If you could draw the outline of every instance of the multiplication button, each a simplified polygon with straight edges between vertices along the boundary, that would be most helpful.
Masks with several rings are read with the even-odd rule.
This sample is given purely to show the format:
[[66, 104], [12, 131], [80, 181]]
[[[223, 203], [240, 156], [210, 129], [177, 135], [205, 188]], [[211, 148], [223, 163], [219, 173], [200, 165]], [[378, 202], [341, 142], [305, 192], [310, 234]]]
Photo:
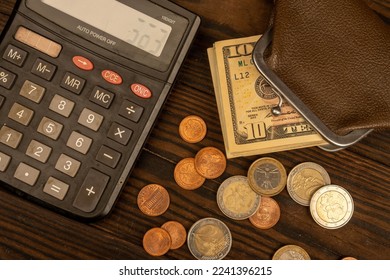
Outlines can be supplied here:
[[108, 138], [109, 138], [123, 145], [127, 145], [130, 139], [133, 132], [133, 131], [117, 123], [113, 123], [110, 128], [108, 134]]
[[134, 122], [138, 122], [143, 112], [144, 108], [130, 101], [126, 100], [124, 100], [119, 111], [119, 115], [120, 115]]

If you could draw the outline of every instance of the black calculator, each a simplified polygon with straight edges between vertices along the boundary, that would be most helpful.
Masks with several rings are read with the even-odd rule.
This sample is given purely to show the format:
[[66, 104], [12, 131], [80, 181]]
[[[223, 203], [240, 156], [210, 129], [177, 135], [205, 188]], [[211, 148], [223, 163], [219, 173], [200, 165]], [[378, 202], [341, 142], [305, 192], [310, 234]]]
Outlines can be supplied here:
[[188, 51], [200, 24], [200, 18], [186, 9], [166, 0], [18, 0], [13, 14], [1, 36], [0, 51], [0, 175], [1, 185], [8, 187], [43, 205], [73, 217], [89, 220], [104, 217], [111, 210], [121, 191], [168, 96], [181, 65]]

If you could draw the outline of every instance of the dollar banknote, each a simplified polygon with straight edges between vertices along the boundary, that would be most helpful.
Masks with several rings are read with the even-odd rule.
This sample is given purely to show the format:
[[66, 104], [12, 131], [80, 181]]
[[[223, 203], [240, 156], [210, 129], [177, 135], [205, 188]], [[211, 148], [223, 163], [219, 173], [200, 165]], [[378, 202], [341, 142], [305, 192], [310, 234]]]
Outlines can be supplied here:
[[303, 118], [294, 108], [284, 101], [281, 107], [281, 115], [275, 116], [271, 110], [279, 104], [279, 98], [261, 75], [253, 63], [252, 54], [254, 47], [260, 36], [253, 36], [244, 38], [221, 41], [214, 43], [213, 47], [207, 50], [221, 125], [226, 152], [226, 156], [230, 158], [255, 155], [328, 144]]

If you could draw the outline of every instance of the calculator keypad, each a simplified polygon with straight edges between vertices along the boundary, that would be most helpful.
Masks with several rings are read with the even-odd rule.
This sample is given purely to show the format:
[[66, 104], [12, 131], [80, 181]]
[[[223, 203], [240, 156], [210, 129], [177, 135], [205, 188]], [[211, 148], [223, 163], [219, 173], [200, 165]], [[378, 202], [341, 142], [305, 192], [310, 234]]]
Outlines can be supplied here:
[[[148, 117], [152, 113], [158, 94], [165, 86], [164, 82], [155, 80], [118, 67], [110, 69], [106, 61], [85, 51], [78, 53], [73, 52], [68, 49], [77, 50], [71, 43], [62, 41], [58, 38], [50, 39], [24, 27], [18, 27], [7, 43], [0, 48], [0, 137], [0, 177], [2, 181], [49, 204], [76, 215], [89, 217], [89, 213], [102, 210], [111, 198], [112, 193], [116, 194], [125, 182], [129, 169], [134, 164], [133, 149], [140, 149], [139, 139], [145, 139], [144, 127], [150, 125]], [[147, 89], [150, 94], [148, 98], [140, 97], [133, 93], [130, 85], [135, 85]], [[140, 84], [140, 79], [149, 79], [147, 87]], [[83, 66], [86, 61], [88, 66]]]

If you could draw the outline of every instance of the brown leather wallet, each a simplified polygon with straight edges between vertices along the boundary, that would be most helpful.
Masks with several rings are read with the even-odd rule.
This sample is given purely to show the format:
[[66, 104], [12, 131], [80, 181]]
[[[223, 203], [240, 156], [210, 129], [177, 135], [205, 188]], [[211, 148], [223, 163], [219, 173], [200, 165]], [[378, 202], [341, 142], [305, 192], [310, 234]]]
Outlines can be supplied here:
[[390, 27], [361, 0], [329, 0], [323, 1], [291, 0], [276, 0], [272, 28], [261, 37], [254, 50], [253, 57], [256, 66], [270, 84], [281, 96], [297, 109], [318, 132], [331, 144], [332, 148], [343, 148], [355, 143], [368, 134], [371, 129], [390, 128]]

